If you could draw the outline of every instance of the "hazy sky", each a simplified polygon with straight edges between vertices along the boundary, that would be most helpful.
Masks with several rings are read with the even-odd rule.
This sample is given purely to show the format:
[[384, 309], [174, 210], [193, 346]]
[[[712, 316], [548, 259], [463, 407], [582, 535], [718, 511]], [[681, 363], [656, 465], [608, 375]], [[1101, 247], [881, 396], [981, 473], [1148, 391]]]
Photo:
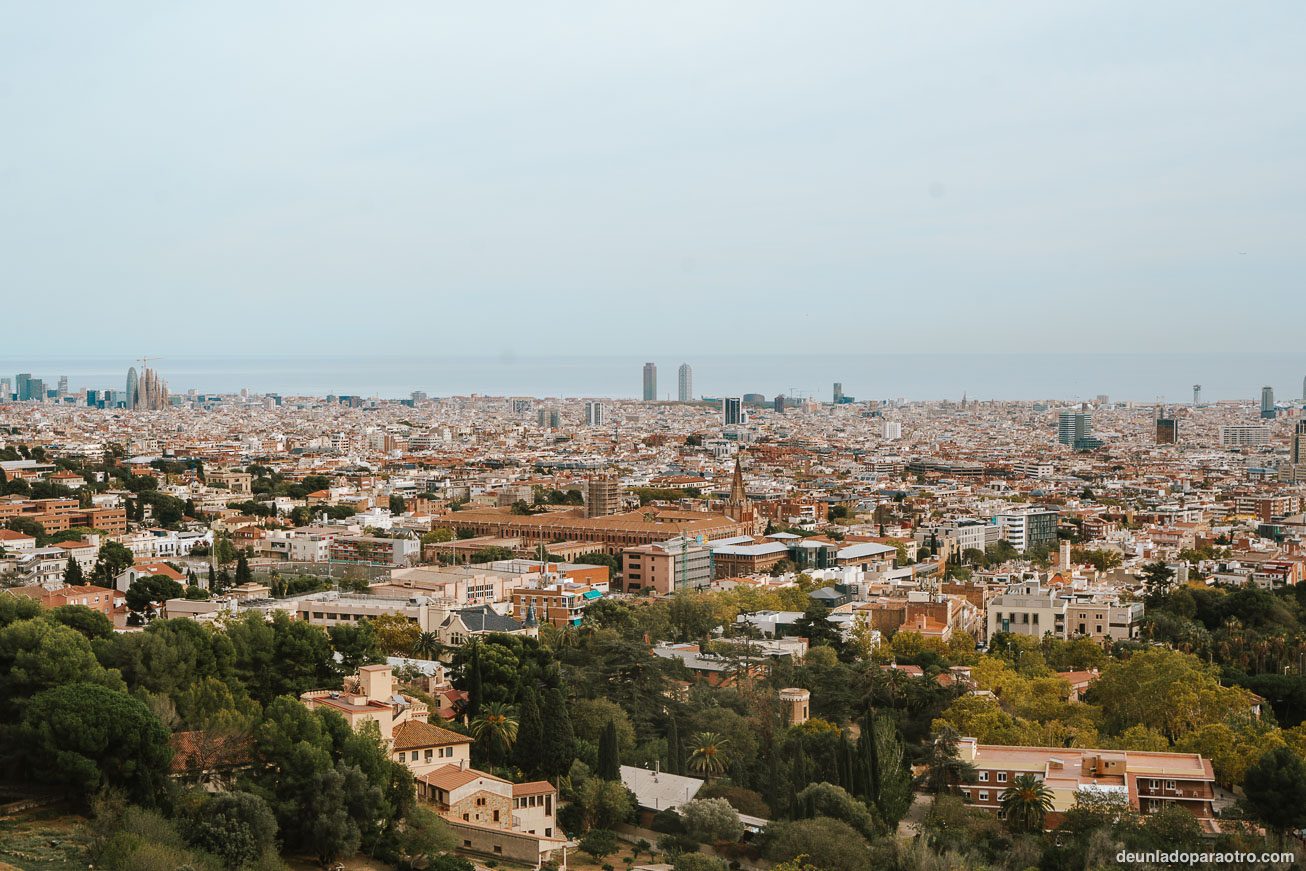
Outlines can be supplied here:
[[330, 3], [0, 2], [0, 342], [6, 354], [243, 352], [424, 353], [640, 353], [955, 350], [1299, 350], [1306, 286], [1306, 3], [1284, 2], [955, 3], [781, 2]]

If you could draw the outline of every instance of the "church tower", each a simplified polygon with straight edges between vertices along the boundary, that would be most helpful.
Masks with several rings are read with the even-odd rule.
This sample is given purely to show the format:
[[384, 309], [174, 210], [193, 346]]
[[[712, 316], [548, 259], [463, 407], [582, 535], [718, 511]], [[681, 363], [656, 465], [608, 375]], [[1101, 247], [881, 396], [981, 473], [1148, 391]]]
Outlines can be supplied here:
[[724, 506], [724, 514], [737, 522], [748, 524], [750, 528], [757, 526], [757, 515], [748, 498], [742, 472], [741, 457], [737, 454], [729, 495]]

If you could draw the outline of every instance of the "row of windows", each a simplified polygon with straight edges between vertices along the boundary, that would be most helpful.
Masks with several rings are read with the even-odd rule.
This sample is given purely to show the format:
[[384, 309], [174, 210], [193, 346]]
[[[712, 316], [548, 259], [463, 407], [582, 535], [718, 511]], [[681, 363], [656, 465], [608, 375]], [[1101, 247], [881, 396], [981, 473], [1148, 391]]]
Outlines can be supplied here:
[[[440, 748], [426, 748], [424, 751], [424, 756], [426, 762], [430, 762], [437, 758], [451, 758], [454, 754], [454, 747], [442, 747]], [[419, 756], [423, 751], [417, 750], [412, 750], [409, 757], [409, 761], [415, 762], [419, 761]], [[404, 761], [404, 751], [401, 751], [396, 754], [396, 760], [400, 762]]]
[[[996, 773], [996, 782], [1001, 783], [1007, 782], [1008, 773], [1005, 771], [1000, 771]], [[984, 783], [989, 781], [989, 771], [980, 771], [978, 774], [978, 781]]]

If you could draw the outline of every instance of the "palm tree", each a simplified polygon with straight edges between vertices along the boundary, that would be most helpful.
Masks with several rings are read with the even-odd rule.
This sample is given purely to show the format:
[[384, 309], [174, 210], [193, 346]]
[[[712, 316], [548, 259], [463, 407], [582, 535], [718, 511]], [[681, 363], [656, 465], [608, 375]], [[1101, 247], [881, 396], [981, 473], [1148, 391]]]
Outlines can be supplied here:
[[709, 780], [713, 777], [724, 773], [728, 764], [728, 757], [725, 747], [728, 743], [728, 739], [715, 732], [702, 732], [693, 737], [689, 746], [690, 751], [688, 760], [690, 769], [706, 776]]
[[496, 759], [504, 758], [515, 742], [519, 726], [515, 710], [507, 704], [497, 702], [486, 704], [480, 713], [470, 724], [470, 731], [473, 738], [487, 748], [491, 756]]
[[432, 659], [438, 653], [442, 646], [434, 632], [425, 631], [421, 632], [413, 644], [413, 651], [414, 655], [428, 659]]
[[1046, 814], [1053, 810], [1053, 794], [1045, 785], [1041, 779], [1031, 774], [1021, 774], [1016, 777], [1011, 784], [1000, 796], [1000, 814], [1012, 832], [1033, 832], [1042, 830]]

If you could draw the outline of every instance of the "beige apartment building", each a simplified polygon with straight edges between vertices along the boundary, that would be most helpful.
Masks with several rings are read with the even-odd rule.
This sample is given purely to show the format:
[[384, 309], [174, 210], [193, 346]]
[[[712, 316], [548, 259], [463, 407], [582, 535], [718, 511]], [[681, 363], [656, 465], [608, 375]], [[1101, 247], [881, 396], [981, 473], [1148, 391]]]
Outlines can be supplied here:
[[1060, 586], [1044, 586], [1040, 580], [1026, 580], [1010, 585], [1006, 592], [989, 600], [986, 623], [987, 637], [991, 639], [998, 633], [1010, 633], [1040, 637], [1049, 633], [1060, 638], [1088, 637], [1097, 640], [1128, 640], [1137, 638], [1144, 608], [1141, 602], [1121, 602], [1118, 592], [1108, 589], [1086, 590], [1070, 590]]

